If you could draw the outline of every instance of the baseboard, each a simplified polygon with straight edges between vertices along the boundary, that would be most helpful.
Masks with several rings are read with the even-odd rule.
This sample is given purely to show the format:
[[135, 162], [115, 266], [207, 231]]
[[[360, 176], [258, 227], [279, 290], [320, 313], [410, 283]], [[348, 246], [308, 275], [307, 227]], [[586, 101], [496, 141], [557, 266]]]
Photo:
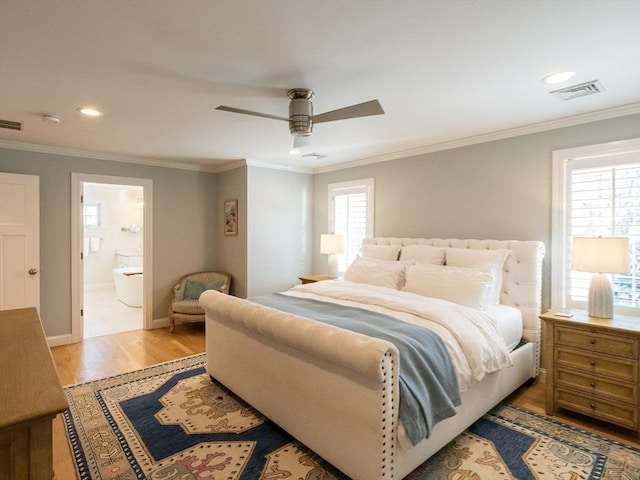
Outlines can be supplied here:
[[164, 318], [153, 319], [152, 322], [152, 329], [161, 328], [162, 328], [170, 326], [170, 321], [168, 317], [162, 317]]
[[[64, 334], [66, 335], [51, 336], [47, 337], [47, 342], [49, 347], [55, 347], [64, 345], [68, 345], [73, 343], [71, 334]], [[164, 328], [170, 326], [170, 322], [167, 316], [163, 318], [153, 319], [151, 329]]]
[[46, 338], [49, 348], [53, 347], [71, 344], [72, 342], [72, 334], [64, 334], [66, 335], [50, 336]]

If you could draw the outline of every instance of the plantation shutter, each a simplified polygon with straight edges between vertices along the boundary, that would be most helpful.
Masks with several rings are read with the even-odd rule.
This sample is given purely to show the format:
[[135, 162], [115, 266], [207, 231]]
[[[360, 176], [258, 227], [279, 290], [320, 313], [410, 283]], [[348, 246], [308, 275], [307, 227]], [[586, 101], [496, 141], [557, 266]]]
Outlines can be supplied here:
[[[590, 159], [568, 163], [567, 187], [567, 252], [571, 247], [571, 238], [575, 236], [622, 236], [629, 237], [631, 261], [630, 273], [608, 275], [614, 294], [614, 305], [623, 307], [640, 308], [640, 164], [635, 157], [628, 155]], [[580, 306], [582, 301], [586, 303], [592, 274], [569, 270], [568, 287], [570, 304]]]
[[329, 229], [332, 233], [345, 236], [345, 252], [338, 255], [339, 271], [344, 272], [349, 264], [355, 259], [360, 250], [363, 238], [373, 235], [373, 179], [329, 185], [331, 203], [330, 222]]

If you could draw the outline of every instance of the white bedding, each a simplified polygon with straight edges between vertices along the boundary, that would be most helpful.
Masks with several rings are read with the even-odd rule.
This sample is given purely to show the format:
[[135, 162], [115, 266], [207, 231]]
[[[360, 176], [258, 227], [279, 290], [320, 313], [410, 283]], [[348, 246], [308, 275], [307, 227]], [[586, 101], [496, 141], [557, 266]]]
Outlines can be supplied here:
[[284, 294], [320, 300], [380, 312], [410, 323], [421, 325], [434, 331], [441, 337], [450, 355], [456, 371], [460, 391], [463, 392], [492, 372], [511, 366], [508, 346], [496, 325], [506, 325], [506, 310], [497, 308], [499, 322], [485, 312], [446, 301], [383, 287], [344, 281], [324, 281], [294, 287]]
[[505, 305], [494, 305], [485, 313], [489, 316], [496, 322], [496, 327], [499, 333], [505, 341], [507, 348], [510, 352], [518, 346], [523, 336], [523, 321], [521, 311], [517, 308]]

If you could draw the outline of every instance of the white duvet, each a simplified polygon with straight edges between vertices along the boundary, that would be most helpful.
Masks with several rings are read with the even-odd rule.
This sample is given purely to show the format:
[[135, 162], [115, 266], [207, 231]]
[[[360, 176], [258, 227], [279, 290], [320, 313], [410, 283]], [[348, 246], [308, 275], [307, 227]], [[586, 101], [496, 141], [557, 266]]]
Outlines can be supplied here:
[[490, 316], [478, 310], [442, 300], [382, 287], [343, 281], [325, 281], [296, 286], [283, 294], [313, 299], [380, 312], [403, 321], [423, 326], [437, 333], [442, 339], [450, 355], [456, 371], [460, 391], [463, 392], [476, 383], [481, 381], [487, 374], [512, 365], [510, 357], [505, 341], [497, 331], [495, 323]]

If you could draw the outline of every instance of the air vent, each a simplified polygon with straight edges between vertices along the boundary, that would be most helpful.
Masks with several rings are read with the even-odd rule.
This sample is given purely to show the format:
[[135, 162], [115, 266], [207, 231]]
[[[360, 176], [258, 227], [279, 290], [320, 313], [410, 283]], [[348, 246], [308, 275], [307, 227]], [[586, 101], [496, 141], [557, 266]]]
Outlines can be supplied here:
[[323, 155], [315, 153], [309, 153], [301, 156], [304, 157], [310, 158], [315, 160], [325, 158], [328, 156], [324, 155]]
[[22, 131], [22, 123], [18, 122], [0, 119], [0, 128], [19, 131]]
[[601, 83], [597, 79], [592, 81], [552, 91], [549, 93], [558, 95], [562, 100], [568, 100], [594, 94], [600, 93], [605, 90]]

